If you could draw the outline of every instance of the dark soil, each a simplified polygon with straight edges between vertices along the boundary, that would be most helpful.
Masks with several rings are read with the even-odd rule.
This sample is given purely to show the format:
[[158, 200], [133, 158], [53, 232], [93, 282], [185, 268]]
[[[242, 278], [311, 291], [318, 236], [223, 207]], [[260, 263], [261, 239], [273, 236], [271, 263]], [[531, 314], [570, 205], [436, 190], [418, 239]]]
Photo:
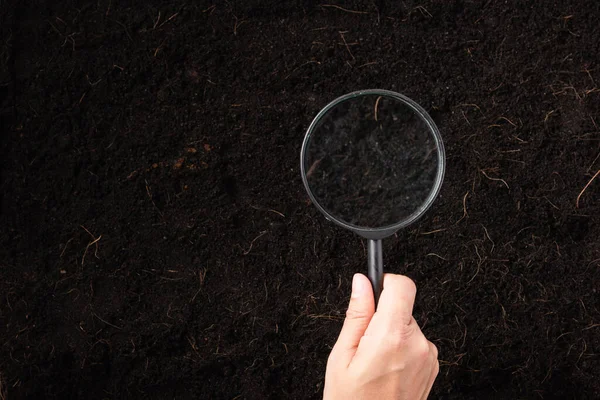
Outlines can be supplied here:
[[10, 0], [0, 2], [0, 153], [2, 169], [0, 185], [0, 381], [8, 399], [198, 398], [209, 399], [320, 398], [326, 359], [340, 329], [354, 272], [367, 270], [363, 240], [329, 223], [307, 199], [299, 173], [299, 151], [306, 128], [319, 109], [338, 96], [354, 90], [377, 87], [401, 92], [421, 104], [433, 117], [445, 140], [449, 166], [441, 195], [423, 220], [384, 242], [386, 270], [411, 276], [419, 287], [415, 317], [440, 350], [441, 370], [431, 398], [452, 399], [591, 399], [600, 397], [600, 177], [584, 188], [600, 168], [600, 1], [369, 1], [326, 4], [319, 1], [161, 2]]

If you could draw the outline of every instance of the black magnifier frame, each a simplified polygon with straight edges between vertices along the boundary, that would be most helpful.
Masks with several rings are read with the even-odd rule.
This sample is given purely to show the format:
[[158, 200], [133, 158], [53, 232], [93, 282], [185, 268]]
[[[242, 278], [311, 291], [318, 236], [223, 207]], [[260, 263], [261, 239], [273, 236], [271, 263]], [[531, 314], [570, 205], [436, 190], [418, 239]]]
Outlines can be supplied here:
[[[446, 159], [443, 141], [438, 128], [428, 113], [418, 103], [403, 95], [389, 90], [377, 89], [371, 89], [352, 92], [337, 98], [324, 107], [315, 117], [307, 130], [303, 143], [300, 156], [300, 167], [302, 179], [305, 187], [312, 202], [327, 219], [344, 228], [352, 231], [368, 240], [368, 277], [372, 283], [376, 304], [382, 291], [383, 271], [382, 240], [417, 221], [432, 205], [439, 193], [443, 182], [446, 166]], [[380, 227], [364, 227], [348, 223], [331, 214], [327, 209], [323, 207], [310, 188], [307, 176], [307, 151], [311, 138], [323, 117], [333, 108], [343, 102], [360, 96], [382, 96], [392, 98], [402, 103], [408, 107], [425, 123], [434, 142], [437, 153], [437, 172], [428, 196], [422, 204], [409, 216], [396, 223]]]

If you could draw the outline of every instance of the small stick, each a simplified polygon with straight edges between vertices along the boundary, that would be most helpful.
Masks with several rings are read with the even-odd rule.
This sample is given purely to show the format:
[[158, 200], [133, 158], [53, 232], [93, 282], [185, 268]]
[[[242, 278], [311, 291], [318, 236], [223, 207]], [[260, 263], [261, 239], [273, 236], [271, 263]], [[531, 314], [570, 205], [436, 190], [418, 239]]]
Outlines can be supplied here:
[[582, 190], [577, 197], [576, 202], [576, 208], [579, 208], [579, 202], [581, 197], [586, 190], [595, 179], [599, 174], [600, 176], [600, 168], [595, 174], [589, 181]]
[[426, 8], [422, 6], [418, 6], [414, 8], [413, 11], [415, 10], [419, 10], [423, 16], [430, 16], [428, 17], [433, 18], [433, 16], [429, 13]]
[[484, 170], [480, 170], [480, 171], [484, 176], [490, 180], [495, 181], [501, 181], [509, 190], [510, 188], [506, 181], [502, 179], [498, 178], [493, 178], [487, 175], [487, 174]]
[[464, 118], [468, 124], [469, 125], [471, 125], [470, 122], [466, 116], [463, 110], [461, 110], [461, 112]]
[[587, 171], [587, 172], [591, 172], [590, 171], [595, 164], [596, 162], [600, 157], [600, 151], [592, 163], [589, 167]]
[[130, 40], [133, 42], [133, 39], [129, 32], [129, 31], [126, 25], [125, 25], [116, 19], [112, 20], [124, 28], [124, 30]]
[[466, 205], [466, 201], [469, 194], [469, 191], [467, 191], [463, 198], [463, 216], [454, 224], [456, 224], [468, 216]]
[[160, 210], [156, 205], [153, 199], [153, 196], [151, 192], [151, 189], [146, 179], [145, 182], [145, 186], [147, 194], [152, 203], [154, 207], [157, 211], [161, 217], [164, 217], [163, 213]]
[[198, 272], [199, 282], [200, 283], [199, 287], [197, 291], [189, 303], [193, 303], [195, 299], [202, 289], [207, 272], [207, 269], [204, 269]]
[[284, 218], [285, 218], [285, 215], [282, 213], [276, 210], [272, 209], [268, 209], [267, 211], [272, 212], [279, 215]]
[[494, 242], [490, 237], [488, 231], [486, 227], [482, 225], [483, 228], [485, 232], [485, 234], [488, 240], [492, 243], [492, 247], [490, 251], [490, 253], [493, 253], [495, 247], [495, 243]]
[[353, 60], [355, 60], [355, 58], [351, 52], [349, 47], [342, 32], [339, 32], [340, 35], [343, 40], [344, 43], [349, 53]]
[[82, 258], [82, 266], [84, 263], [85, 257], [90, 246], [94, 244], [96, 244], [96, 249], [94, 254], [96, 258], [100, 259], [99, 258], [97, 254], [98, 250], [98, 246], [97, 242], [101, 239], [102, 235], [101, 235], [97, 238], [86, 228], [82, 225], [79, 225], [92, 237], [93, 241], [89, 243], [86, 247], [84, 254]]
[[123, 328], [117, 326], [110, 323], [103, 319], [93, 312], [92, 313], [93, 317], [94, 316], [101, 321], [110, 326], [117, 329], [122, 330]]
[[345, 12], [357, 14], [369, 14], [368, 12], [351, 10], [343, 8], [339, 6], [330, 4], [322, 4], [319, 6], [324, 7], [329, 7], [333, 8], [338, 9]]
[[510, 124], [515, 127], [517, 127], [517, 125], [507, 118], [505, 117], [500, 116], [502, 117], [498, 118], [501, 120], [505, 120], [506, 121]]
[[[82, 258], [82, 265], [84, 265], [85, 256], [86, 256], [88, 250], [91, 245], [96, 244], [97, 247], [97, 242], [101, 239], [102, 235], [99, 236], [99, 237], [92, 242], [88, 243], [88, 244], [86, 247], [84, 254]], [[96, 248], [95, 256], [98, 258], [97, 254], [97, 250]]]
[[445, 228], [441, 229], [439, 229], [428, 232], [421, 233], [421, 235], [428, 235], [436, 233], [445, 231], [447, 229]]
[[371, 65], [378, 64], [378, 62], [369, 62], [365, 64], [363, 64], [357, 67], [358, 68], [359, 68]]
[[154, 57], [156, 57], [160, 51], [163, 47], [163, 46], [166, 41], [166, 40], [167, 39], [163, 40], [159, 46], [159, 47], [156, 48], [154, 53]]
[[313, 174], [316, 169], [321, 161], [321, 159], [317, 160], [312, 164], [307, 173], [306, 176], [309, 177]]
[[167, 23], [176, 17], [179, 13], [176, 13], [174, 14], [161, 24], [158, 28], [160, 28]]
[[582, 331], [585, 331], [593, 328], [600, 327], [600, 324], [593, 324], [587, 327], [582, 329]]
[[285, 215], [282, 213], [276, 210], [272, 209], [265, 209], [257, 206], [253, 206], [251, 205], [250, 207], [256, 210], [263, 211], [273, 212], [274, 213], [280, 216], [285, 218]]
[[378, 121], [378, 106], [380, 99], [381, 101], [382, 96], [379, 96], [376, 101], [375, 103], [374, 110], [374, 117], [375, 121]]
[[243, 251], [244, 256], [245, 255], [249, 254], [252, 249], [254, 242], [261, 237], [267, 233], [269, 231], [263, 231], [256, 237], [252, 240], [250, 245], [248, 249], [248, 250]]
[[62, 258], [67, 248], [69, 243], [74, 239], [72, 238], [68, 240], [65, 245], [61, 253], [59, 258]]
[[434, 256], [441, 259], [445, 261], [449, 261], [447, 259], [435, 253], [429, 253], [425, 255], [428, 256]]
[[234, 15], [235, 22], [234, 26], [234, 30], [233, 32], [236, 37], [237, 35], [237, 28], [247, 21], [243, 19], [241, 20], [238, 19], [237, 16]]
[[553, 113], [557, 111], [558, 110], [553, 110], [551, 111], [550, 111], [546, 114], [543, 122], [546, 123], [548, 119]]
[[480, 112], [481, 112], [481, 110], [479, 106], [475, 104], [471, 103], [462, 103], [464, 104], [459, 104], [459, 106], [467, 106], [475, 108]]
[[153, 27], [153, 30], [156, 29], [157, 26], [160, 21], [161, 17], [161, 13], [159, 10], [158, 15]]

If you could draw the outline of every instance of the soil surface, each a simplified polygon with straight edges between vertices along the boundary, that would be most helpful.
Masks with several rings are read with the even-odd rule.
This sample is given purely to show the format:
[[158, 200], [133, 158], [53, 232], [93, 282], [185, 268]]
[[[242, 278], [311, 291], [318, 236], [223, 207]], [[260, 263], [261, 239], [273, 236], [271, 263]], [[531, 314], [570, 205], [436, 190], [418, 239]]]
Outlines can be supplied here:
[[336, 97], [358, 89], [379, 88], [397, 91], [415, 100], [431, 114], [444, 138], [448, 160], [446, 178], [439, 198], [420, 222], [384, 241], [385, 269], [413, 277], [419, 289], [414, 315], [428, 338], [439, 347], [441, 368], [431, 399], [589, 399], [600, 398], [600, 178], [592, 179], [600, 168], [600, 1], [362, 1], [348, 2], [296, 1], [164, 2], [9, 0], [0, 3], [0, 379], [2, 399], [200, 398], [205, 399], [320, 399], [326, 361], [342, 323], [353, 273], [366, 270], [365, 241], [325, 220], [306, 195], [299, 173], [299, 154], [305, 130], [319, 110]]

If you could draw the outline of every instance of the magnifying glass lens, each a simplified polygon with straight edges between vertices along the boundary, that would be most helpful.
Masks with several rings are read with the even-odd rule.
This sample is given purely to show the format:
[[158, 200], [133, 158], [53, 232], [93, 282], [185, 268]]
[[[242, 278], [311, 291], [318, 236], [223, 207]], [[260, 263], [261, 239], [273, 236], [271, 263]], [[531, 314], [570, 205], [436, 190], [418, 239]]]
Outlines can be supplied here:
[[351, 226], [363, 228], [381, 228], [395, 225], [421, 211], [427, 204], [434, 191], [441, 157], [435, 135], [430, 125], [420, 112], [408, 103], [394, 96], [382, 94], [363, 94], [348, 98], [330, 106], [316, 118], [307, 136], [304, 155], [305, 182], [317, 203], [335, 219]]

